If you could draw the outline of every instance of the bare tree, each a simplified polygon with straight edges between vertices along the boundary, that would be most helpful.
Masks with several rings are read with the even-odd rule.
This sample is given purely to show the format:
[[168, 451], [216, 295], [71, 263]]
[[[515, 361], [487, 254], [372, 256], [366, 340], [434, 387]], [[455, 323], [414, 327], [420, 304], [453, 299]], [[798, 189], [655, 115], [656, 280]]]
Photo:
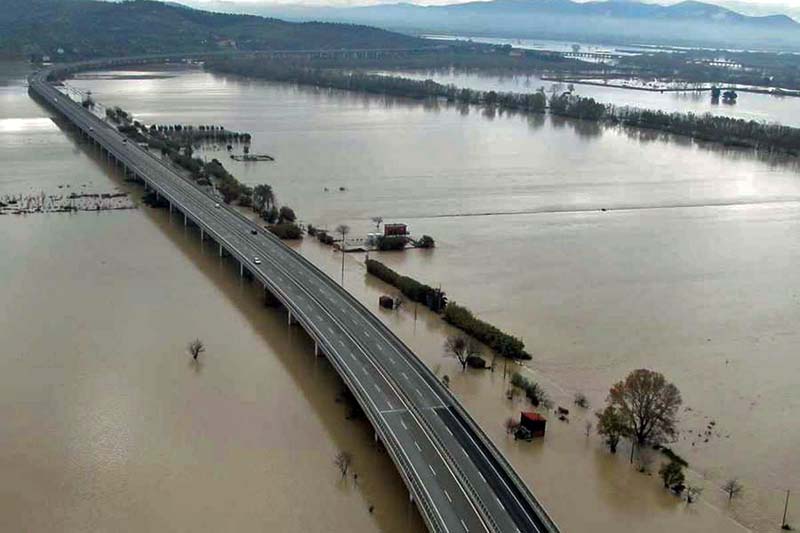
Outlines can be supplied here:
[[686, 499], [687, 505], [696, 502], [699, 498], [703, 491], [703, 488], [698, 486], [691, 485], [686, 487]]
[[340, 471], [343, 480], [346, 477], [349, 469], [352, 464], [353, 457], [349, 452], [345, 451], [340, 451], [336, 456], [333, 463], [337, 466]]
[[371, 218], [372, 222], [374, 223], [376, 227], [376, 231], [380, 231], [380, 226], [383, 222], [384, 218], [380, 216], [376, 216]]
[[723, 485], [721, 489], [729, 495], [729, 502], [743, 491], [743, 487], [737, 478], [733, 478], [726, 481]]
[[473, 338], [462, 335], [452, 335], [447, 337], [444, 346], [446, 356], [455, 357], [462, 366], [462, 371], [466, 369], [468, 359], [472, 356], [478, 356], [481, 352], [480, 345]]
[[607, 400], [609, 406], [614, 406], [618, 411], [631, 437], [640, 445], [672, 438], [677, 434], [676, 417], [678, 409], [682, 402], [680, 392], [674, 384], [667, 382], [663, 374], [645, 369], [631, 371], [626, 379], [615, 384], [610, 390]]
[[196, 339], [187, 344], [187, 350], [192, 356], [194, 360], [197, 360], [199, 355], [205, 351], [205, 347], [203, 342], [199, 339]]

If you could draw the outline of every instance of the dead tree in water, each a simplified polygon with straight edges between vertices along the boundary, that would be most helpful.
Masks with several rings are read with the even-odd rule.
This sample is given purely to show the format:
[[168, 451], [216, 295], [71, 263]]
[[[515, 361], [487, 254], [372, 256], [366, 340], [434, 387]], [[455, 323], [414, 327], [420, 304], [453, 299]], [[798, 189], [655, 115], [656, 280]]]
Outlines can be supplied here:
[[197, 360], [199, 355], [205, 351], [205, 347], [203, 342], [199, 339], [195, 339], [188, 344], [187, 348], [189, 352], [192, 356], [194, 360]]
[[334, 460], [334, 464], [339, 468], [343, 480], [347, 476], [348, 470], [352, 463], [352, 455], [346, 451], [342, 451], [337, 454]]

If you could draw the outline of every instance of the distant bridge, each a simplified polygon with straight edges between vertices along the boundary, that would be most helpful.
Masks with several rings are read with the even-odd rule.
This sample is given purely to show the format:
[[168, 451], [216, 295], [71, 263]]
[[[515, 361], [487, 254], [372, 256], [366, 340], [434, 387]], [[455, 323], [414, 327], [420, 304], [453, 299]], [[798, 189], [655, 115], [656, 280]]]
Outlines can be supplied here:
[[[105, 59], [42, 69], [29, 77], [29, 93], [62, 116], [127, 174], [139, 179], [183, 215], [184, 223], [199, 227], [201, 239], [211, 239], [218, 244], [220, 256], [226, 252], [238, 261], [242, 275], [246, 271], [287, 308], [289, 323], [299, 323], [314, 341], [316, 353], [324, 353], [358, 401], [397, 468], [430, 532], [558, 532], [557, 526], [487, 436], [423, 362], [373, 314], [333, 280], [271, 234], [229, 207], [219, 207], [216, 200], [193, 184], [167, 162], [127, 140], [116, 129], [57, 90], [49, 80], [82, 70], [181, 59], [188, 57], [167, 55], [135, 58]], [[353, 51], [303, 51], [265, 52], [273, 56], [280, 54], [379, 53], [375, 50]]]

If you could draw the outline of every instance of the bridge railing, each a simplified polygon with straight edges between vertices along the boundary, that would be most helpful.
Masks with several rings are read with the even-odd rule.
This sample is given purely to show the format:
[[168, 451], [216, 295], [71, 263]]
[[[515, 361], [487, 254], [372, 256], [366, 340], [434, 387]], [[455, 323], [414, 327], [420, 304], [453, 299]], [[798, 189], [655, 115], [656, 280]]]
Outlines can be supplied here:
[[[341, 357], [334, 346], [326, 340], [315, 324], [307, 317], [302, 309], [296, 306], [280, 287], [265, 276], [255, 271], [254, 276], [274, 293], [286, 308], [291, 310], [304, 327], [328, 354], [335, 355], [330, 361], [364, 410], [388, 451], [418, 506], [422, 507], [421, 512], [424, 520], [431, 531], [445, 531], [425, 489], [417, 478], [416, 472], [390, 429], [383, 420], [378, 409], [364, 391], [362, 386], [352, 376], [345, 365], [341, 364]], [[233, 257], [244, 264], [250, 260], [215, 229], [203, 221], [202, 217], [196, 214], [179, 199], [175, 197], [155, 180], [148, 179], [150, 186], [179, 208], [209, 235], [226, 248]], [[148, 172], [140, 167], [125, 154], [120, 154], [113, 148], [105, 147], [111, 154], [133, 172], [143, 178], [147, 177]], [[55, 105], [76, 104], [70, 100], [69, 104], [60, 103]]]
[[[388, 336], [395, 345], [400, 347], [431, 387], [435, 387], [438, 395], [448, 399], [466, 424], [470, 434], [476, 437], [487, 451], [489, 458], [498, 463], [502, 471], [517, 489], [517, 494], [522, 496], [551, 531], [559, 531], [555, 523], [535, 498], [504, 457], [452, 394], [432, 374], [428, 368], [390, 329], [348, 292], [343, 289], [303, 256], [295, 252], [272, 234], [258, 228], [261, 232], [294, 255], [316, 274], [322, 277], [344, 297], [381, 332]], [[389, 435], [391, 431], [382, 421], [378, 412], [373, 413], [369, 402], [351, 381], [347, 386], [361, 397], [359, 402], [371, 416], [371, 421], [390, 451], [394, 461], [403, 475], [404, 481], [424, 509], [423, 515], [430, 526], [436, 523], [435, 513], [415, 476], [413, 467], [407, 463], [402, 450]], [[414, 407], [418, 419], [426, 426], [426, 431], [436, 442], [438, 448], [444, 452], [478, 505], [482, 508], [482, 513], [497, 530], [496, 524], [466, 475], [438, 437], [423, 414]], [[87, 62], [51, 70], [60, 74], [90, 68], [101, 68], [110, 64], [121, 65], [139, 61], [146, 62], [178, 57], [174, 55], [159, 55], [109, 61], [105, 60]], [[336, 351], [316, 329], [312, 322], [284, 296], [283, 304], [294, 311], [298, 317], [302, 316], [307, 330], [314, 332], [315, 340], [330, 350]], [[217, 239], [225, 240], [212, 228], [195, 216], [195, 223], [203, 226], [206, 231]], [[136, 168], [136, 164], [129, 160], [127, 156], [114, 153], [115, 157], [131, 168]], [[277, 295], [281, 289], [266, 278], [257, 275], [266, 286], [270, 286]], [[253, 224], [251, 220], [234, 209], [227, 210], [249, 224]], [[180, 200], [173, 198], [165, 190], [159, 191], [177, 205], [181, 205]], [[235, 251], [236, 258], [246, 263], [249, 259]], [[348, 373], [339, 365], [338, 371], [344, 380]], [[155, 160], [166, 166], [166, 163], [147, 153]], [[196, 189], [212, 198], [207, 192]], [[411, 407], [415, 405], [406, 397]], [[161, 188], [153, 181], [154, 188]], [[77, 109], [77, 104], [68, 99]], [[366, 348], [360, 347], [367, 353]]]

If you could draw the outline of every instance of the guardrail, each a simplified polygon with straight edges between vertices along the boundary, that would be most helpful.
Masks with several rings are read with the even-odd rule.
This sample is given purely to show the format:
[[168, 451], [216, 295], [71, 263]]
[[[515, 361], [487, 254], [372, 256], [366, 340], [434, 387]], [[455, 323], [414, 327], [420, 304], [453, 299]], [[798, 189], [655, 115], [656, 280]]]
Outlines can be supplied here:
[[[314, 340], [320, 344], [329, 355], [333, 355], [330, 361], [364, 410], [373, 426], [380, 437], [418, 506], [422, 506], [421, 513], [429, 530], [438, 532], [446, 530], [437, 518], [438, 514], [430, 502], [430, 498], [415, 476], [415, 471], [404, 451], [397, 443], [397, 439], [391, 435], [392, 431], [379, 415], [380, 411], [365, 392], [360, 384], [340, 361], [342, 357], [335, 346], [328, 341], [300, 307], [296, 306], [280, 287], [267, 277], [256, 271], [251, 273], [280, 300], [282, 304], [294, 314]], [[104, 147], [118, 161], [122, 163], [135, 174], [147, 180], [148, 185], [173, 204], [179, 207], [189, 219], [220, 244], [237, 260], [243, 263], [248, 263], [249, 257], [241, 252], [212, 226], [204, 222], [201, 216], [196, 213], [156, 181], [148, 177], [148, 171], [141, 168], [125, 154], [120, 154], [114, 147]], [[83, 132], [98, 141], [96, 132]], [[80, 112], [75, 101], [69, 100], [69, 105], [75, 105], [75, 112]], [[234, 210], [229, 210], [248, 222], [253, 223]], [[206, 191], [197, 190], [213, 199]], [[164, 162], [154, 158], [156, 162], [164, 164]]]
[[[337, 284], [303, 256], [295, 252], [271, 233], [258, 228], [259, 232], [302, 263], [316, 276], [330, 286], [349, 303], [353, 310], [368, 320], [377, 333], [403, 354], [431, 390], [459, 415], [457, 419], [464, 428], [482, 447], [482, 453], [497, 467], [496, 471], [506, 480], [510, 481], [515, 498], [521, 497], [549, 532], [558, 532], [557, 526], [492, 442], [484, 433], [448, 389], [444, 387], [421, 360], [382, 322], [352, 295]], [[392, 434], [391, 428], [383, 422], [380, 411], [342, 362], [338, 352], [300, 308], [296, 306], [278, 285], [256, 270], [253, 275], [275, 294], [284, 306], [294, 314], [316, 342], [322, 345], [337, 371], [358, 400], [390, 454], [407, 487], [417, 502], [427, 526], [433, 531], [442, 531], [443, 524], [439, 524], [436, 509], [431, 505], [430, 498], [416, 477], [414, 468]], [[480, 514], [495, 531], [499, 531], [499, 527], [458, 462], [452, 456], [427, 419], [401, 387], [395, 387], [390, 379], [385, 378], [406, 405], [409, 411], [458, 475], [459, 482], [467, 489], [472, 499], [480, 508]], [[148, 179], [150, 186], [183, 210], [184, 214], [222, 245], [238, 260], [245, 264], [250, 260], [189, 207], [184, 205], [154, 179]], [[61, 75], [85, 69], [178, 58], [171, 54], [165, 55], [91, 61], [51, 69], [37, 75]], [[35, 75], [30, 78], [32, 89], [54, 107], [71, 106], [76, 114], [86, 111], [68, 97], [65, 102], [51, 102], [39, 90], [38, 83], [57, 91]], [[147, 173], [125, 154], [119, 154], [115, 148], [106, 146], [108, 152], [144, 179]], [[342, 328], [382, 375], [387, 372], [379, 360], [375, 359], [364, 345]], [[143, 154], [185, 180], [184, 176], [150, 153], [142, 150]], [[225, 209], [249, 225], [253, 225], [252, 221], [234, 209]], [[283, 271], [288, 278], [293, 276], [276, 262], [274, 268]], [[196, 191], [216, 201], [209, 193], [198, 188]], [[84, 132], [99, 142], [96, 132]], [[331, 319], [338, 323], [338, 319], [328, 312]], [[104, 124], [100, 119], [92, 114], [93, 119]], [[317, 298], [306, 291], [313, 299]]]

